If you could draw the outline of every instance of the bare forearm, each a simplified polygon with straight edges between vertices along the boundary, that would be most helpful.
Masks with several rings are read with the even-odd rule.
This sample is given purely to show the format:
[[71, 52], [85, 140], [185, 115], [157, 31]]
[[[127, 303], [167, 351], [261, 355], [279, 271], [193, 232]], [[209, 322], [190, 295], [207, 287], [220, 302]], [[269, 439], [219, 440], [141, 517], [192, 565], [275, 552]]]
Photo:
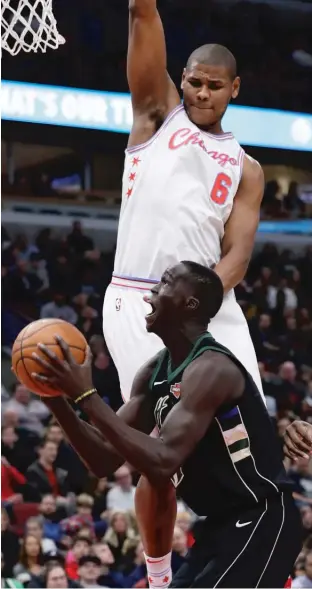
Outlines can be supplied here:
[[69, 441], [72, 446], [82, 460], [93, 474], [100, 478], [111, 475], [124, 461], [111, 445], [107, 442], [95, 428], [80, 419], [65, 399], [60, 397], [54, 399], [49, 402], [49, 408], [53, 413]]
[[225, 294], [238, 285], [243, 279], [246, 273], [250, 259], [249, 255], [242, 256], [237, 254], [234, 250], [232, 251], [230, 250], [221, 260], [214, 269], [218, 275], [221, 279], [223, 284]]
[[88, 416], [90, 420], [103, 435], [110, 442], [117, 452], [139, 472], [144, 475], [152, 482], [158, 486], [163, 484], [163, 480], [171, 478], [166, 469], [165, 459], [166, 453], [161, 439], [155, 439], [129, 426], [124, 422], [106, 405], [102, 401], [97, 395], [93, 395], [82, 401], [82, 407], [84, 411]]
[[154, 12], [157, 8], [157, 4], [156, 0], [129, 0], [129, 9], [130, 13], [134, 14], [137, 16], [144, 16], [148, 14], [153, 10]]

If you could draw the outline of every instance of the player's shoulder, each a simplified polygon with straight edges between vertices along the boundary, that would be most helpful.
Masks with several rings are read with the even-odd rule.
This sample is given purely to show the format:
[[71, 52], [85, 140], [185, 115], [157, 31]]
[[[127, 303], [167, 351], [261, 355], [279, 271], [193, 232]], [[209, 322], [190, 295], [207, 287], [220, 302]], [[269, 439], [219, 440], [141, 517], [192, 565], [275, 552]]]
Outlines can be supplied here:
[[163, 349], [150, 359], [144, 364], [142, 366], [138, 371], [134, 379], [132, 390], [132, 394], [138, 394], [143, 391], [149, 388], [149, 385], [152, 378], [156, 369], [160, 362], [166, 350], [164, 347]]
[[221, 386], [233, 390], [233, 392], [238, 391], [242, 392], [245, 384], [245, 379], [242, 371], [234, 361], [227, 354], [212, 350], [207, 350], [192, 362], [185, 371], [183, 377], [185, 381], [193, 382], [197, 386], [209, 389], [213, 389], [217, 386]]
[[243, 166], [242, 179], [248, 177], [248, 179], [259, 180], [263, 180], [264, 176], [263, 170], [261, 164], [255, 159], [251, 156], [245, 152]]

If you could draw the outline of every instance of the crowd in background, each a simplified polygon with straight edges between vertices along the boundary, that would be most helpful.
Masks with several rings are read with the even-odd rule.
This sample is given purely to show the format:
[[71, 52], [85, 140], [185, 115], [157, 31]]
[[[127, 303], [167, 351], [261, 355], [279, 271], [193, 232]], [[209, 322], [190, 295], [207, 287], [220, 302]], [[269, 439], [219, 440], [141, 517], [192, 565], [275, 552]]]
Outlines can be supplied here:
[[[66, 440], [46, 405], [22, 385], [4, 378], [2, 386], [1, 532], [2, 556], [2, 587], [48, 588], [148, 587], [142, 546], [134, 514], [134, 495], [138, 474], [125, 465], [110, 478], [97, 480], [92, 477]], [[68, 235], [61, 239], [48, 228], [42, 229], [31, 243], [24, 234], [13, 235], [4, 227], [2, 231], [2, 339], [3, 375], [15, 337], [26, 324], [35, 319], [50, 317], [60, 318], [75, 324], [87, 338], [93, 354], [93, 382], [103, 400], [117, 411], [121, 404], [118, 376], [103, 338], [101, 317], [103, 298], [111, 277], [114, 253], [100, 253], [77, 220]], [[223, 43], [235, 54], [243, 82], [237, 104], [311, 112], [310, 83], [312, 63], [311, 11], [290, 16], [268, 3], [240, 1], [236, 3], [203, 2], [199, 0], [157, 0], [166, 31], [169, 71], [178, 88], [183, 68], [190, 53], [202, 43]], [[312, 422], [312, 245], [297, 253], [268, 244], [254, 255], [246, 278], [236, 289], [237, 298], [246, 316], [255, 346], [269, 413], [281, 443], [286, 428], [296, 416]], [[22, 53], [12, 59], [6, 52], [2, 57], [3, 77], [11, 80], [123, 92], [128, 92], [126, 77], [126, 59], [128, 36], [128, 0], [52, 0], [59, 29], [68, 42], [58, 50], [36, 55]], [[294, 494], [302, 515], [304, 543], [293, 574], [305, 577], [303, 586], [312, 588], [312, 470], [308, 461], [300, 460], [295, 464], [285, 460], [285, 465], [294, 485]], [[282, 195], [278, 182], [267, 183], [262, 210], [262, 219], [306, 217], [306, 206], [300, 197], [297, 183], [291, 183], [287, 194]], [[173, 543], [173, 573], [180, 567], [202, 524], [180, 500]], [[19, 196], [50, 197], [58, 195], [51, 177], [41, 170], [39, 174], [16, 174], [16, 184], [8, 190]], [[83, 175], [83, 166], [69, 172]]]
[[[12, 390], [2, 389], [2, 576], [18, 587], [147, 587], [146, 573], [140, 540], [133, 511], [135, 484], [139, 476], [125, 465], [110, 479], [94, 480], [69, 445], [45, 405], [22, 385], [14, 383]], [[75, 324], [88, 339], [93, 353], [93, 373], [94, 383], [101, 397], [116, 410], [121, 404], [118, 377], [102, 336], [101, 314], [102, 300], [111, 275], [114, 254], [105, 255], [95, 249], [92, 240], [86, 236], [79, 222], [75, 222], [71, 231], [66, 238], [59, 239], [48, 229], [41, 230], [34, 243], [29, 243], [24, 235], [11, 236], [4, 228], [2, 232], [2, 326], [3, 350], [9, 350], [20, 328], [32, 319], [50, 317], [60, 318]], [[236, 288], [237, 298], [247, 318], [259, 361], [264, 391], [270, 416], [281, 440], [286, 427], [297, 416], [312, 422], [312, 245], [297, 254], [288, 249], [278, 250], [274, 244], [266, 244], [252, 259], [246, 279]], [[294, 483], [295, 496], [301, 511], [305, 535], [304, 547], [296, 566], [296, 574], [307, 574], [307, 586], [312, 586], [312, 474], [310, 465], [305, 461], [285, 464]], [[173, 570], [179, 568], [202, 523], [180, 502], [173, 547]]]
[[[17, 174], [13, 185], [9, 185], [5, 176], [3, 178], [3, 185], [6, 195], [37, 198], [44, 204], [44, 198], [61, 198], [70, 201], [76, 200], [78, 202], [97, 202], [97, 203], [115, 207], [120, 206], [121, 196], [117, 196], [108, 203], [105, 197], [105, 192], [83, 191], [80, 189], [70, 191], [60, 188], [56, 190], [53, 186], [53, 176], [46, 173], [40, 173], [37, 169], [29, 168], [29, 169]], [[288, 190], [284, 191], [277, 180], [271, 180], [266, 184], [261, 211], [261, 219], [285, 219], [290, 218], [292, 219], [309, 217], [309, 210], [306, 195], [301, 191], [301, 187], [297, 182], [293, 181], [289, 182]], [[58, 162], [55, 161], [54, 174], [57, 174]]]
[[[223, 43], [236, 55], [243, 83], [237, 103], [242, 104], [311, 112], [310, 80], [312, 63], [311, 25], [312, 11], [300, 13], [300, 5], [295, 16], [265, 2], [251, 3], [245, 0], [233, 3], [204, 2], [200, 0], [157, 0], [165, 28], [169, 58], [168, 68], [172, 77], [179, 87], [182, 70], [190, 53], [201, 44], [212, 43]], [[8, 55], [2, 55], [3, 78], [32, 82], [105, 90], [127, 92], [126, 61], [128, 33], [128, 0], [94, 0], [88, 3], [83, 0], [54, 0], [53, 5], [60, 32], [68, 42], [56, 52], [48, 52], [33, 59], [32, 54], [20, 54], [13, 59]]]

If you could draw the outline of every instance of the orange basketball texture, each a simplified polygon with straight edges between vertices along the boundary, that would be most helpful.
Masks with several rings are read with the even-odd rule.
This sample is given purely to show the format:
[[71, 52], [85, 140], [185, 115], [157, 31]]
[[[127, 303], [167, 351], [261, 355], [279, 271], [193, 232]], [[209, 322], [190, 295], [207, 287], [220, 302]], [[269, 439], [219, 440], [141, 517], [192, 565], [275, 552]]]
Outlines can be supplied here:
[[51, 350], [56, 353], [59, 358], [63, 358], [63, 354], [61, 349], [55, 340], [55, 335], [61, 336], [68, 345], [71, 353], [77, 363], [82, 364], [85, 359], [87, 343], [82, 333], [75, 327], [69, 323], [59, 319], [42, 319], [31, 323], [20, 332], [14, 343], [12, 350], [12, 366], [18, 380], [30, 390], [35, 393], [42, 396], [57, 396], [60, 394], [46, 385], [33, 380], [31, 376], [32, 372], [44, 374], [44, 369], [32, 358], [32, 353], [36, 352], [42, 358], [47, 359], [37, 346], [38, 343], [43, 343]]

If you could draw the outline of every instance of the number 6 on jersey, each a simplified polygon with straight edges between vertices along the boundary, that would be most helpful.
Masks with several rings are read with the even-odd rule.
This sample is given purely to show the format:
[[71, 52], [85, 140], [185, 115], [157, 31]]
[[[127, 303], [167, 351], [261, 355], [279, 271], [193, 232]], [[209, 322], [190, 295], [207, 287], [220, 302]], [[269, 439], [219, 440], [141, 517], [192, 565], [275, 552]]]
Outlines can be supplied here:
[[211, 200], [217, 204], [221, 205], [224, 204], [228, 196], [230, 189], [232, 185], [232, 180], [227, 174], [223, 173], [219, 173], [216, 178], [211, 193]]

